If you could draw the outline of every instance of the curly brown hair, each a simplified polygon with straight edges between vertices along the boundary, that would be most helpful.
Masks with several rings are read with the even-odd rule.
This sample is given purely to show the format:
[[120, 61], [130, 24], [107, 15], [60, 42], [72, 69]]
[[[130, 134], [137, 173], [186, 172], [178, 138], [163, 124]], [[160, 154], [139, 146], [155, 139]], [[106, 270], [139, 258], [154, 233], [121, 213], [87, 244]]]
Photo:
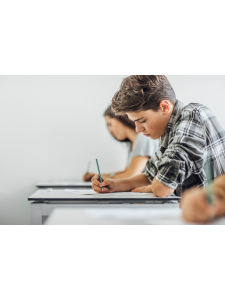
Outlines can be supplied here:
[[121, 84], [119, 92], [114, 96], [112, 100], [112, 104], [111, 108], [113, 113], [119, 115], [123, 115], [128, 112], [136, 112], [150, 109], [154, 111], [158, 110], [160, 102], [163, 100], [169, 100], [174, 104], [176, 100], [176, 96], [174, 91], [170, 83], [165, 75], [131, 75], [123, 80]]

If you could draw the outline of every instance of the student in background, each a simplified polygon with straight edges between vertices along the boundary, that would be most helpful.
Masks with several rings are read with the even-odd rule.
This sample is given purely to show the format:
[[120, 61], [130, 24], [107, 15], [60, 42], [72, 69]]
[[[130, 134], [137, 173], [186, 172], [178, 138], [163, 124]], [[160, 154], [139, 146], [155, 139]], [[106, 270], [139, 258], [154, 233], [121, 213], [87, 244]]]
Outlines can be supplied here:
[[191, 222], [206, 222], [214, 218], [220, 217], [225, 215], [225, 175], [221, 175], [215, 179], [213, 183], [214, 203], [209, 205], [207, 202], [207, 190], [198, 188], [188, 190], [183, 193], [181, 201], [181, 207], [183, 210], [183, 217], [186, 221]]
[[[105, 110], [104, 116], [108, 129], [111, 135], [118, 141], [127, 143], [128, 149], [128, 155], [127, 166], [125, 171], [108, 174], [102, 174], [102, 176], [109, 177], [114, 179], [130, 177], [141, 173], [144, 171], [146, 164], [149, 158], [151, 158], [158, 149], [158, 140], [152, 140], [135, 131], [135, 126], [134, 122], [130, 120], [127, 116], [116, 116], [111, 112], [111, 107], [110, 105], [106, 111]], [[89, 172], [88, 175], [84, 174], [83, 179], [85, 181], [90, 181], [95, 174]]]

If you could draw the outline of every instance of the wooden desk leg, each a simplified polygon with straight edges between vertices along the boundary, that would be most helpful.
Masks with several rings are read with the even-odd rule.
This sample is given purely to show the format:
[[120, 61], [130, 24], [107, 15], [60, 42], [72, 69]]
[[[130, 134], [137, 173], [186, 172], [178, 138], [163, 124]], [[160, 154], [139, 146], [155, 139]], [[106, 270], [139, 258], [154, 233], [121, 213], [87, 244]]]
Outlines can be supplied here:
[[30, 208], [30, 219], [31, 225], [42, 225], [42, 210], [41, 205], [43, 204], [39, 203], [31, 203]]

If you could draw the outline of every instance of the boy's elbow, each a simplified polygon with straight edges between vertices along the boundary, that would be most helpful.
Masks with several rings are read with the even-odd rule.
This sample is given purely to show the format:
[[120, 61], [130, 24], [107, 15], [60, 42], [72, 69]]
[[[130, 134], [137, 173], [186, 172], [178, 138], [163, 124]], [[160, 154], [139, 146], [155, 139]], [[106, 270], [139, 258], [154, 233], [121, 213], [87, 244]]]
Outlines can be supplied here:
[[165, 186], [156, 186], [153, 191], [155, 195], [156, 196], [162, 198], [167, 197], [172, 195], [174, 191], [173, 189], [169, 188], [164, 185]]
[[155, 190], [154, 192], [155, 196], [162, 198], [166, 197], [172, 195], [170, 194], [169, 194], [163, 191], [159, 190]]

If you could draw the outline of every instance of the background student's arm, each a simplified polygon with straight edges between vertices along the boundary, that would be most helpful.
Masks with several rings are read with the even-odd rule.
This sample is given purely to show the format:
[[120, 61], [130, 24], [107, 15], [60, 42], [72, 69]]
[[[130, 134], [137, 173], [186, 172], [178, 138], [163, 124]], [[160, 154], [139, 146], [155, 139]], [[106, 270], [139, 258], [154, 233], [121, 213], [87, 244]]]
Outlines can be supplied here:
[[85, 181], [86, 182], [91, 181], [92, 177], [96, 175], [95, 173], [91, 173], [89, 172], [86, 176], [86, 173], [84, 174], [82, 178], [84, 182]]
[[138, 157], [133, 157], [129, 166], [122, 172], [116, 173], [114, 177], [113, 175], [113, 179], [127, 178], [142, 173], [144, 169], [149, 158], [148, 156], [136, 156]]
[[[142, 173], [142, 172], [144, 169], [149, 158], [148, 156], [138, 156], [133, 158], [132, 159], [130, 165], [125, 170], [120, 172], [116, 172], [114, 176], [111, 178], [115, 179], [126, 178], [131, 177], [138, 174]], [[92, 177], [97, 174], [91, 173], [90, 172], [87, 176], [83, 175], [83, 180], [86, 181], [91, 181]], [[105, 174], [100, 174], [104, 177], [109, 178], [111, 174], [112, 173], [109, 173]]]
[[[127, 169], [127, 167], [125, 170], [117, 172], [114, 172], [102, 174], [104, 176], [108, 178], [110, 177], [111, 178], [114, 178], [114, 176], [120, 174], [124, 173]], [[112, 176], [110, 175], [114, 173], [115, 175], [112, 177], [109, 176]]]
[[[114, 176], [112, 177], [113, 179], [128, 178], [142, 173], [145, 167], [148, 160], [149, 160], [149, 156], [135, 156], [137, 157], [133, 157], [129, 166], [125, 170], [120, 172], [116, 172]], [[110, 177], [111, 173], [107, 174], [101, 174], [104, 176], [108, 178]]]
[[[91, 181], [92, 177], [96, 175], [98, 174], [96, 173], [88, 173], [87, 177], [85, 172], [85, 174], [83, 176], [83, 181]], [[103, 176], [109, 178], [111, 174], [112, 173], [103, 173], [105, 174], [100, 174]], [[126, 169], [123, 171], [118, 172], [114, 173], [117, 174], [115, 175], [123, 173], [127, 170]]]

